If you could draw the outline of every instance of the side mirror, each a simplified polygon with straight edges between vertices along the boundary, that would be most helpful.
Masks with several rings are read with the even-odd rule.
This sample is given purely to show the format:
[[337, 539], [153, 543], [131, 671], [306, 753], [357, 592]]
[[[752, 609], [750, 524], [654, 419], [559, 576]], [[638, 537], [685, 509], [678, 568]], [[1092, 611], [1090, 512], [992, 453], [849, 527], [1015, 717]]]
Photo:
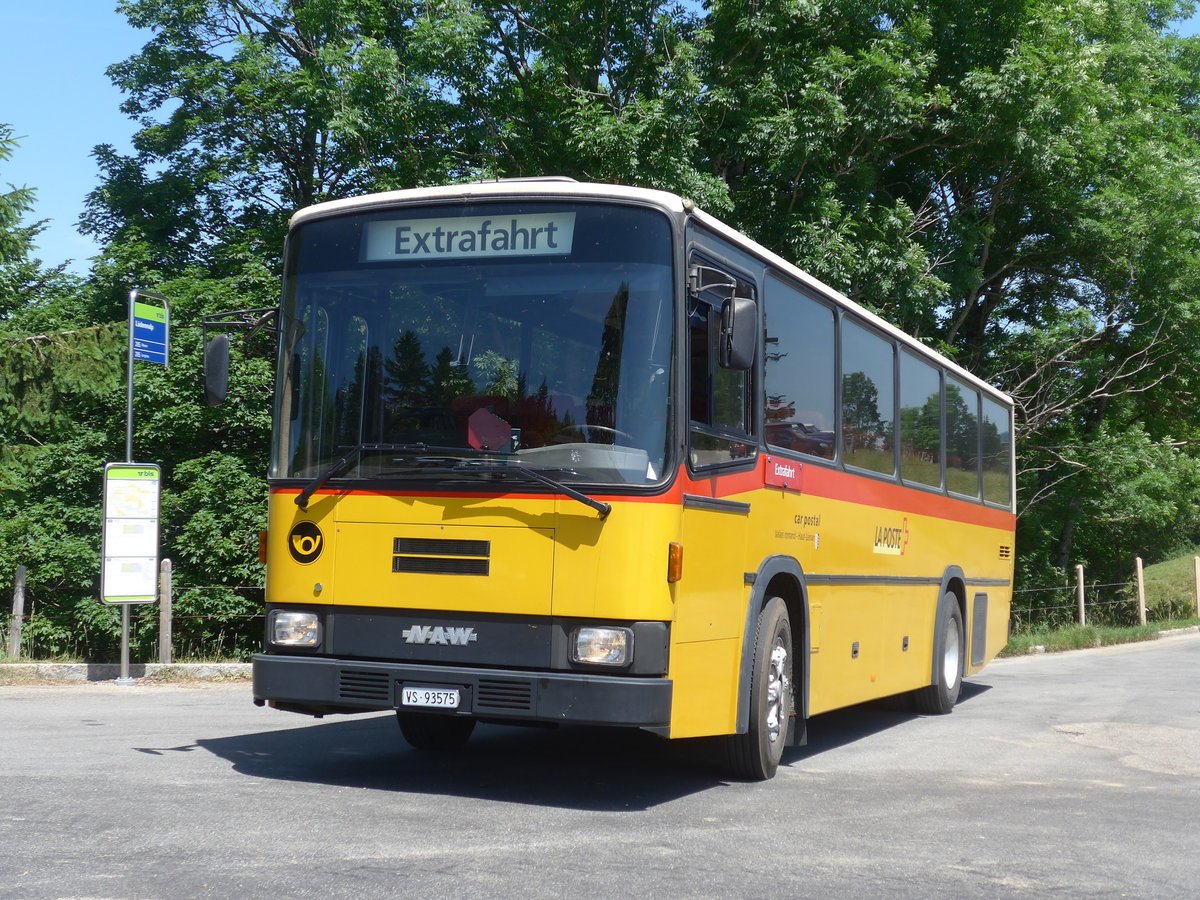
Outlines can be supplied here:
[[750, 369], [754, 362], [756, 346], [757, 320], [756, 304], [753, 299], [735, 296], [727, 299], [722, 303], [721, 318], [721, 330], [719, 340], [719, 363], [722, 368], [744, 371]]
[[230, 361], [228, 336], [219, 334], [207, 343], [204, 350], [204, 362], [205, 400], [208, 406], [220, 406], [227, 397]]

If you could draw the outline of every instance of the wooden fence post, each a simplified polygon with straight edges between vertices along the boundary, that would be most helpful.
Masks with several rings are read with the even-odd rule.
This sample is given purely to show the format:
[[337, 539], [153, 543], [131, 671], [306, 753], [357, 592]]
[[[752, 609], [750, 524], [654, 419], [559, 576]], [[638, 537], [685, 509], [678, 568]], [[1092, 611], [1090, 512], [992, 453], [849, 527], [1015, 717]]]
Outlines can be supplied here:
[[1200, 556], [1194, 556], [1194, 569], [1195, 591], [1194, 599], [1195, 609], [1195, 617], [1200, 619]]
[[1086, 626], [1085, 601], [1084, 568], [1082, 564], [1076, 564], [1076, 587], [1078, 611], [1078, 622], [1080, 626]]
[[25, 596], [25, 587], [27, 568], [23, 565], [19, 565], [16, 570], [12, 604], [12, 615], [9, 628], [8, 655], [13, 661], [20, 658]]
[[1135, 560], [1137, 591], [1139, 614], [1139, 623], [1143, 626], [1147, 625], [1143, 564], [1142, 558], [1138, 557]]
[[160, 565], [160, 584], [159, 588], [160, 604], [159, 639], [159, 663], [169, 665], [172, 661], [172, 564], [170, 558], [162, 558]]

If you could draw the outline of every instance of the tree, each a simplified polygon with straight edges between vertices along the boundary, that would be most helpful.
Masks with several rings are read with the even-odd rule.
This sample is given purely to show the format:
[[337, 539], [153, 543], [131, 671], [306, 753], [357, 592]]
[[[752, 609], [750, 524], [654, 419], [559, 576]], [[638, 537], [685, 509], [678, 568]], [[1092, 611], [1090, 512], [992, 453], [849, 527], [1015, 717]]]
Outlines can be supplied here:
[[668, 189], [692, 198], [716, 213], [730, 209], [726, 185], [696, 162], [703, 156], [704, 123], [696, 113], [696, 102], [704, 91], [701, 63], [702, 19], [684, 3], [655, 0], [493, 0], [471, 4], [478, 47], [441, 75], [458, 96], [468, 126], [463, 133], [474, 175], [493, 176], [565, 175], [581, 179]]
[[[1190, 5], [1157, 0], [973, 2], [888, 2], [843, 0], [812, 6], [781, 1], [756, 4], [713, 2], [703, 106], [711, 165], [730, 186], [735, 222], [767, 244], [979, 373], [1013, 390], [1019, 403], [1019, 458], [1032, 472], [1020, 482], [1022, 501], [1034, 504], [1088, 475], [1079, 454], [1104, 426], [1121, 432], [1141, 420], [1157, 440], [1188, 416], [1197, 364], [1195, 330], [1200, 267], [1196, 41], [1175, 38], [1166, 31], [1173, 16], [1190, 12]], [[1056, 558], [1070, 557], [1077, 515], [1059, 505]], [[1140, 401], [1150, 390], [1162, 405], [1148, 418]]]
[[329, 0], [299, 4], [285, 0], [213, 0], [188, 4], [171, 0], [122, 0], [119, 8], [135, 27], [153, 29], [156, 35], [137, 55], [108, 69], [115, 83], [130, 96], [122, 109], [141, 122], [130, 157], [103, 146], [96, 149], [104, 183], [90, 196], [84, 229], [104, 241], [146, 240], [154, 249], [156, 265], [176, 272], [188, 263], [220, 263], [230, 247], [255, 246], [257, 254], [270, 260], [282, 245], [283, 229], [290, 212], [313, 203], [379, 188], [447, 180], [455, 174], [456, 105], [429, 75], [462, 41], [457, 2], [430, 5], [389, 0]]
[[[9, 265], [26, 255], [30, 246], [30, 234], [19, 226], [23, 215], [31, 209], [34, 197], [34, 191], [27, 187], [18, 188], [10, 184], [8, 191], [0, 193], [0, 265]], [[0, 162], [8, 162], [17, 145], [11, 126], [0, 123]], [[4, 307], [0, 307], [0, 314], [4, 313]]]
[[396, 409], [422, 404], [429, 390], [430, 368], [425, 361], [419, 336], [409, 329], [395, 340], [392, 354], [383, 364], [385, 376], [384, 389], [385, 400]]

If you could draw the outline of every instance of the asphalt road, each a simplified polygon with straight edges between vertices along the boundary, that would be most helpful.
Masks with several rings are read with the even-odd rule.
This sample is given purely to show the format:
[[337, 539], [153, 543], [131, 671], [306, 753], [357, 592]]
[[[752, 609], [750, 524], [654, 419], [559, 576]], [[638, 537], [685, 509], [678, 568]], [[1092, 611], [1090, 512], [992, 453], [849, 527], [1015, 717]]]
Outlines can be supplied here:
[[0, 686], [0, 898], [385, 897], [1196, 897], [1200, 892], [1200, 640], [1194, 635], [1127, 647], [997, 662], [970, 681], [953, 716], [924, 718], [875, 706], [820, 716], [810, 722], [810, 746], [789, 752], [774, 781], [749, 785], [722, 780], [705, 746], [602, 731], [481, 727], [465, 752], [421, 755], [405, 746], [391, 715], [317, 721], [251, 706], [248, 686]]

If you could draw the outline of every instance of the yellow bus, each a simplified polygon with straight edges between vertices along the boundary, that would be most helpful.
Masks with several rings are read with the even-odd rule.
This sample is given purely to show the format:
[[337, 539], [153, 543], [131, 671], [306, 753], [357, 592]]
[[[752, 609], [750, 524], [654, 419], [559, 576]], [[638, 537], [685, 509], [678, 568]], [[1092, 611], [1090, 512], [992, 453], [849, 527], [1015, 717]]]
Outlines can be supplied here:
[[727, 746], [731, 773], [746, 780], [771, 778], [787, 745], [803, 743], [808, 716], [890, 695], [909, 695], [922, 713], [947, 713], [958, 699], [963, 675], [978, 672], [1006, 643], [1013, 567], [1014, 505], [1011, 399], [680, 197], [657, 191], [552, 178], [388, 192], [316, 205], [292, 217], [277, 325], [280, 342], [267, 536], [266, 643], [253, 662], [255, 703], [309, 715], [395, 710], [404, 737], [417, 748], [453, 748], [467, 741], [476, 723], [570, 723], [640, 728], [670, 739], [712, 736]]

